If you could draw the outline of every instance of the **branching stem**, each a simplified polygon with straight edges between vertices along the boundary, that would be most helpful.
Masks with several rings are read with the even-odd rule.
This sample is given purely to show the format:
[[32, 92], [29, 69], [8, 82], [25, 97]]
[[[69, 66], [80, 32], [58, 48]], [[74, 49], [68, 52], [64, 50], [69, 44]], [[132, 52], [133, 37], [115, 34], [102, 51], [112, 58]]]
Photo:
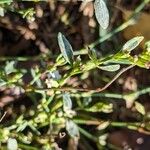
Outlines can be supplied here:
[[44, 91], [52, 91], [50, 90], [57, 91], [65, 91], [63, 92], [70, 91], [77, 91], [84, 92], [97, 93], [101, 92], [108, 88], [118, 77], [128, 70], [134, 67], [136, 65], [131, 65], [127, 67], [122, 69], [118, 74], [116, 74], [114, 78], [108, 83], [103, 87], [102, 88], [92, 89], [78, 88], [65, 87], [53, 88], [40, 89], [28, 88], [25, 89], [26, 92], [37, 91], [37, 92]]

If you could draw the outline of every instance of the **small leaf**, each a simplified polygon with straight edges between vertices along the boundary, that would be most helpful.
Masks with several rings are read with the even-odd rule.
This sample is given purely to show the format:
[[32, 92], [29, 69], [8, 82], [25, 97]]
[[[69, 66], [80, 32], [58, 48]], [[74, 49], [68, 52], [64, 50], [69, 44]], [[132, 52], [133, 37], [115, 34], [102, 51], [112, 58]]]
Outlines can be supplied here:
[[63, 108], [65, 112], [72, 109], [72, 103], [69, 93], [64, 93], [63, 96]]
[[132, 39], [125, 43], [122, 49], [124, 51], [130, 52], [138, 46], [144, 38], [143, 36], [139, 36], [132, 38]]
[[63, 34], [59, 32], [58, 35], [58, 43], [62, 54], [65, 59], [68, 63], [72, 65], [73, 63], [74, 58], [73, 55], [73, 51], [72, 47], [68, 41]]
[[66, 129], [69, 135], [73, 138], [79, 137], [79, 130], [77, 125], [71, 120], [67, 120], [66, 123]]
[[17, 150], [18, 148], [17, 140], [13, 138], [9, 138], [7, 142], [7, 149], [10, 150]]
[[105, 0], [95, 0], [94, 5], [96, 18], [98, 22], [103, 29], [107, 29], [109, 25], [109, 12], [107, 7], [104, 1]]
[[143, 115], [145, 115], [146, 111], [145, 113], [145, 109], [143, 105], [138, 102], [135, 102], [135, 107], [137, 111]]
[[110, 122], [109, 121], [105, 121], [101, 123], [97, 128], [99, 130], [103, 130], [107, 128], [110, 124]]
[[107, 71], [112, 72], [116, 71], [120, 69], [120, 65], [116, 64], [118, 65], [115, 65], [103, 66], [98, 67], [99, 69]]
[[5, 71], [5, 72], [7, 75], [11, 73], [16, 72], [15, 65], [16, 67], [16, 61], [9, 61], [11, 62], [6, 62]]

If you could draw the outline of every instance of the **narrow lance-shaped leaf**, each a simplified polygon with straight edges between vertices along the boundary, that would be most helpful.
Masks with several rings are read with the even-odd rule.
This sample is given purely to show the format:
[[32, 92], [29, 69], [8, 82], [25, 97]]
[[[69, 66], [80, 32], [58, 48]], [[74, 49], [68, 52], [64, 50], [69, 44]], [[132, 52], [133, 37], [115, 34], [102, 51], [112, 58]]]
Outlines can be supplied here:
[[135, 107], [137, 111], [143, 115], [145, 115], [146, 111], [145, 113], [145, 108], [144, 107], [141, 103], [137, 102], [135, 102]]
[[105, 0], [95, 0], [94, 5], [95, 11], [95, 15], [98, 22], [103, 29], [107, 29], [109, 25], [109, 12], [107, 7], [104, 1]]
[[125, 43], [122, 49], [124, 51], [130, 52], [138, 46], [144, 38], [143, 36], [138, 36], [136, 37], [135, 37]]
[[72, 103], [69, 93], [64, 93], [63, 96], [63, 107], [64, 111], [67, 111], [72, 109]]
[[99, 66], [98, 68], [102, 70], [112, 72], [116, 71], [120, 69], [120, 65], [118, 64], [114, 65], [110, 65], [106, 66]]
[[74, 58], [73, 55], [73, 51], [72, 47], [69, 42], [63, 34], [59, 32], [58, 35], [58, 43], [62, 54], [65, 59], [68, 63], [72, 65], [73, 63]]
[[77, 125], [71, 120], [67, 120], [66, 123], [66, 129], [68, 133], [72, 138], [76, 138], [79, 137], [79, 130]]

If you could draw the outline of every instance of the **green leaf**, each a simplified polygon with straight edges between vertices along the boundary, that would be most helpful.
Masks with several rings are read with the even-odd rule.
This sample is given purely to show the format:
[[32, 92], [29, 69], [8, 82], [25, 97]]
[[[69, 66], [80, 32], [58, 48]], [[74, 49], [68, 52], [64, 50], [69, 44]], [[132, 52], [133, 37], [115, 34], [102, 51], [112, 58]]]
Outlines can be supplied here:
[[6, 74], [10, 74], [11, 73], [16, 72], [15, 65], [16, 67], [16, 61], [9, 61], [11, 62], [6, 62], [5, 71]]
[[98, 103], [97, 103], [92, 106], [88, 108], [86, 108], [86, 111], [95, 112], [100, 112], [109, 113], [113, 111], [113, 105], [110, 103], [106, 103], [100, 102]]
[[103, 29], [107, 29], [109, 25], [109, 12], [107, 7], [104, 1], [105, 0], [95, 0], [94, 5], [96, 18], [98, 22]]
[[65, 59], [68, 63], [72, 65], [74, 60], [73, 51], [72, 47], [69, 42], [63, 34], [59, 32], [58, 35], [58, 43], [62, 54]]
[[77, 125], [71, 120], [67, 120], [66, 123], [66, 129], [69, 135], [73, 138], [79, 137], [79, 130]]
[[143, 115], [145, 115], [146, 111], [145, 113], [145, 108], [144, 107], [141, 103], [137, 102], [135, 102], [135, 107], [137, 111]]
[[120, 65], [118, 64], [114, 65], [110, 65], [106, 66], [100, 66], [98, 67], [99, 69], [107, 71], [112, 72], [116, 71], [120, 69]]
[[130, 52], [138, 46], [144, 38], [143, 36], [139, 36], [132, 38], [132, 39], [125, 43], [122, 49], [122, 50], [126, 52], [126, 51], [129, 52]]
[[69, 93], [64, 93], [63, 96], [63, 108], [65, 112], [72, 109], [72, 103]]

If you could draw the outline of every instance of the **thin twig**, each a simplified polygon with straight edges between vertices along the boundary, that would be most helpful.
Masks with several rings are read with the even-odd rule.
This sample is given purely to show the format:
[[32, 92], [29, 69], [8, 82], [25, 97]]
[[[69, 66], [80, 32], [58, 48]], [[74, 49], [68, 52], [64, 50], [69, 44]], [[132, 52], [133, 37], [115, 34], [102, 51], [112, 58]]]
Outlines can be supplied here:
[[6, 110], [3, 115], [0, 119], [0, 122], [3, 120], [7, 113]]
[[128, 70], [134, 67], [136, 65], [131, 65], [127, 67], [122, 69], [118, 74], [116, 74], [114, 78], [108, 83], [103, 87], [102, 88], [92, 89], [87, 89], [81, 88], [76, 90], [80, 91], [93, 92], [91, 93], [95, 92], [93, 93], [98, 93], [103, 91], [109, 87], [118, 77]]
[[109, 87], [118, 77], [128, 70], [134, 67], [136, 65], [131, 65], [127, 67], [122, 69], [111, 81], [102, 88], [98, 88], [96, 91], [96, 92], [100, 92], [103, 91]]
[[115, 74], [115, 77], [108, 83], [103, 87], [102, 88], [92, 89], [78, 88], [65, 87], [55, 88], [38, 89], [30, 88], [26, 88], [25, 91], [28, 92], [37, 91], [35, 92], [46, 91], [51, 91], [49, 90], [58, 91], [76, 91], [85, 92], [96, 93], [101, 92], [108, 88], [118, 77], [128, 70], [134, 67], [136, 65], [131, 65], [127, 67], [122, 69], [116, 76]]
[[[150, 135], [150, 131], [145, 130], [142, 126], [141, 128], [141, 122], [133, 122], [135, 123], [129, 122], [124, 122], [126, 123], [122, 122], [109, 122], [110, 124], [110, 126], [119, 127], [125, 127], [129, 128], [129, 126], [132, 126], [133, 127], [132, 130], [135, 130], [139, 132], [140, 133], [147, 134], [145, 135]], [[101, 120], [102, 121], [96, 120], [84, 120], [80, 119], [82, 120], [78, 119], [74, 119], [74, 122], [78, 124], [90, 125], [94, 125], [97, 126], [102, 125], [100, 124], [107, 121], [103, 121]]]

